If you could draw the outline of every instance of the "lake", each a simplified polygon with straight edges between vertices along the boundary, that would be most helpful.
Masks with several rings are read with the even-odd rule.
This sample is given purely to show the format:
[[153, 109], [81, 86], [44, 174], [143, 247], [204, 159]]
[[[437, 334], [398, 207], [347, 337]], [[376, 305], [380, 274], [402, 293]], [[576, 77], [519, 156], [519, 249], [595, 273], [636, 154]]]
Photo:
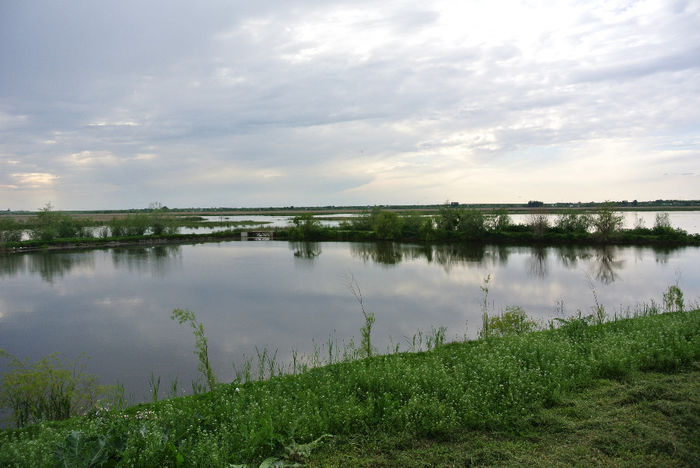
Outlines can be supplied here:
[[188, 391], [198, 375], [192, 330], [169, 319], [173, 308], [189, 308], [205, 326], [211, 362], [220, 380], [229, 381], [233, 375], [232, 365], [267, 345], [281, 363], [289, 359], [292, 349], [308, 354], [331, 339], [343, 346], [353, 337], [358, 344], [364, 317], [348, 286], [350, 275], [359, 283], [366, 308], [377, 316], [372, 338], [380, 352], [399, 343], [404, 348], [419, 328], [428, 333], [432, 327], [446, 326], [448, 339], [476, 336], [481, 325], [484, 279], [490, 274], [488, 302], [497, 312], [516, 304], [544, 325], [555, 316], [556, 303], [563, 302], [565, 314], [590, 313], [596, 299], [611, 315], [653, 298], [659, 304], [666, 287], [677, 282], [685, 294], [686, 304], [700, 299], [700, 248], [657, 249], [646, 247], [582, 247], [426, 246], [392, 243], [313, 243], [228, 241], [215, 243], [60, 252], [38, 252], [0, 256], [0, 347], [20, 358], [36, 359], [56, 351], [73, 360], [83, 352], [90, 357], [86, 370], [98, 375], [103, 383], [122, 382], [132, 402], [147, 400], [150, 373], [161, 376], [161, 394], [175, 377]]

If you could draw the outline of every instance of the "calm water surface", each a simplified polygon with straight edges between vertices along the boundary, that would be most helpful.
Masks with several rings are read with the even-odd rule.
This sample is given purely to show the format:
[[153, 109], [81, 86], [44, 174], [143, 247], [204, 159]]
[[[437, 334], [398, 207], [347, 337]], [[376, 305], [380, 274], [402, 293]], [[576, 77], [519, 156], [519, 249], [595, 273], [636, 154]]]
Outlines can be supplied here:
[[211, 361], [221, 381], [232, 379], [232, 364], [256, 353], [255, 346], [278, 350], [277, 361], [289, 360], [292, 348], [307, 354], [330, 338], [340, 343], [359, 338], [363, 319], [358, 305], [347, 286], [351, 274], [361, 286], [366, 308], [376, 314], [373, 342], [383, 351], [392, 343], [406, 343], [417, 331], [445, 325], [448, 338], [475, 336], [480, 327], [483, 280], [490, 274], [489, 301], [498, 312], [508, 305], [519, 305], [543, 323], [554, 317], [555, 302], [563, 301], [566, 313], [589, 312], [594, 302], [593, 291], [610, 314], [651, 298], [659, 302], [666, 287], [678, 281], [688, 303], [700, 299], [700, 247], [663, 250], [630, 247], [592, 248], [564, 248], [420, 246], [406, 244], [250, 242], [228, 242], [160, 247], [112, 249], [0, 256], [0, 347], [19, 357], [35, 359], [56, 351], [71, 359], [85, 352], [89, 357], [88, 370], [99, 375], [103, 383], [123, 382], [132, 401], [146, 400], [150, 372], [162, 377], [161, 392], [175, 378], [187, 389], [198, 374], [191, 330], [169, 319], [173, 308], [191, 308], [205, 327]]

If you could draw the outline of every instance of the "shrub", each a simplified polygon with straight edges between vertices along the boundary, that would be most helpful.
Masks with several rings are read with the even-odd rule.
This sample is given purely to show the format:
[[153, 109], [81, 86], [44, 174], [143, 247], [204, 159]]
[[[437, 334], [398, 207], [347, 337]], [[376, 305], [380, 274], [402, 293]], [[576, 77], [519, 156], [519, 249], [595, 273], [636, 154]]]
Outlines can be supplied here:
[[509, 336], [526, 334], [536, 329], [537, 325], [534, 321], [530, 320], [524, 310], [518, 306], [507, 306], [504, 312], [499, 315], [488, 318], [488, 325], [486, 333], [482, 333], [482, 338]]
[[501, 208], [492, 212], [488, 219], [488, 225], [489, 229], [495, 232], [501, 232], [505, 231], [512, 225], [512, 221], [505, 208]]
[[546, 215], [541, 213], [536, 214], [531, 214], [529, 217], [528, 225], [536, 237], [542, 237], [545, 233], [549, 227], [549, 221]]
[[596, 212], [596, 214], [592, 221], [592, 224], [595, 229], [597, 234], [604, 240], [609, 238], [613, 234], [621, 229], [623, 222], [623, 215], [613, 210], [612, 204], [608, 203], [604, 203]]
[[82, 371], [80, 367], [69, 361], [62, 362], [55, 353], [32, 363], [20, 360], [0, 348], [0, 356], [9, 359], [10, 370], [4, 375], [0, 387], [0, 407], [7, 408], [11, 411], [11, 420], [17, 428], [43, 420], [59, 420], [83, 413], [96, 405], [98, 398], [107, 396], [110, 388], [98, 385], [96, 377]]
[[377, 238], [381, 240], [392, 240], [398, 238], [400, 238], [402, 230], [403, 220], [400, 216], [393, 212], [384, 211], [380, 211], [373, 219], [372, 227], [375, 232]]
[[591, 216], [587, 213], [577, 213], [573, 211], [569, 211], [559, 215], [555, 222], [556, 227], [563, 232], [568, 233], [587, 233], [592, 223]]
[[68, 215], [58, 211], [54, 211], [51, 203], [47, 203], [38, 213], [33, 222], [33, 226], [30, 232], [30, 238], [45, 241], [51, 241], [57, 238], [65, 238], [76, 237], [80, 229], [79, 223]]
[[684, 309], [684, 302], [683, 293], [677, 285], [673, 285], [668, 287], [668, 290], [663, 294], [664, 312], [682, 312]]
[[460, 210], [457, 228], [463, 238], [479, 238], [486, 232], [486, 219], [483, 213], [478, 210]]
[[312, 240], [319, 237], [323, 230], [322, 226], [319, 220], [315, 219], [312, 214], [306, 213], [295, 217], [294, 217], [292, 221], [294, 225], [290, 233], [290, 238], [298, 240]]
[[22, 226], [13, 219], [9, 218], [7, 219], [0, 219], [0, 244], [11, 242], [17, 242], [21, 241], [22, 233]]

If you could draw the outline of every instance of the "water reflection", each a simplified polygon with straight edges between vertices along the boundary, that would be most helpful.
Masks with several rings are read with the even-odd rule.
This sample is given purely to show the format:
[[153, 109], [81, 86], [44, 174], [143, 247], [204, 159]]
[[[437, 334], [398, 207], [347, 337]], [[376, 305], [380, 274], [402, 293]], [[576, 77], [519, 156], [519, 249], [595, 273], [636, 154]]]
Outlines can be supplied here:
[[[574, 270], [587, 265], [594, 277], [604, 284], [610, 284], [618, 279], [618, 271], [624, 269], [624, 261], [618, 258], [618, 248], [609, 246], [603, 247], [584, 247], [580, 246], [516, 248], [512, 247], [477, 244], [415, 245], [386, 242], [384, 243], [356, 243], [350, 245], [351, 254], [367, 262], [394, 266], [404, 261], [425, 260], [429, 263], [438, 263], [447, 274], [455, 268], [470, 264], [478, 266], [506, 266], [512, 252], [527, 252], [526, 269], [530, 277], [542, 280], [548, 278], [551, 265], [550, 254], [555, 252], [561, 263], [567, 269]], [[656, 262], [667, 259], [672, 250], [656, 251]], [[304, 252], [295, 250], [295, 256], [304, 256]]]
[[[91, 272], [95, 270], [95, 261], [98, 253], [106, 250], [92, 250], [90, 251], [66, 252], [32, 252], [0, 256], [0, 276], [9, 278], [24, 274], [37, 275], [46, 282], [53, 283], [68, 274], [76, 270]], [[163, 245], [161, 246], [113, 248], [109, 250], [114, 265], [132, 272], [149, 273], [157, 277], [164, 277], [168, 271], [179, 266], [181, 262], [181, 247], [177, 245]]]
[[51, 283], [61, 278], [70, 271], [78, 268], [90, 271], [94, 270], [94, 255], [81, 255], [81, 253], [73, 253], [60, 255], [50, 252], [33, 252], [31, 253], [4, 255], [0, 256], [0, 276], [12, 277], [21, 274], [37, 275], [46, 282]]
[[569, 269], [574, 269], [578, 268], [579, 262], [581, 260], [588, 260], [591, 256], [590, 249], [579, 246], [563, 246], [558, 248], [559, 258], [563, 266]]
[[378, 242], [376, 243], [354, 243], [350, 245], [350, 251], [352, 255], [361, 259], [366, 263], [371, 261], [372, 262], [384, 265], [397, 265], [402, 261], [403, 255], [404, 245], [391, 242]]
[[180, 245], [159, 245], [161, 246], [139, 247], [129, 247], [112, 249], [112, 260], [115, 267], [120, 268], [124, 268], [131, 272], [149, 273], [156, 277], [163, 277], [172, 269], [180, 266], [182, 258]]
[[543, 279], [547, 276], [548, 270], [548, 263], [547, 259], [548, 255], [548, 249], [539, 246], [533, 248], [530, 258], [528, 259], [529, 271], [530, 276], [539, 279]]
[[289, 246], [293, 253], [296, 265], [302, 267], [312, 267], [316, 259], [322, 252], [321, 243], [319, 242], [290, 242]]
[[597, 250], [593, 259], [592, 264], [595, 278], [604, 284], [611, 284], [617, 279], [618, 275], [616, 270], [622, 270], [624, 266], [624, 261], [615, 258], [616, 252], [616, 248], [612, 247], [602, 247]]
[[508, 249], [504, 247], [487, 246], [483, 244], [458, 244], [424, 245], [402, 244], [390, 242], [380, 243], [354, 243], [349, 246], [352, 255], [361, 259], [365, 262], [371, 262], [386, 265], [396, 265], [404, 261], [427, 260], [428, 263], [437, 263], [448, 273], [455, 267], [468, 263], [480, 265], [485, 264], [507, 263], [508, 255]]

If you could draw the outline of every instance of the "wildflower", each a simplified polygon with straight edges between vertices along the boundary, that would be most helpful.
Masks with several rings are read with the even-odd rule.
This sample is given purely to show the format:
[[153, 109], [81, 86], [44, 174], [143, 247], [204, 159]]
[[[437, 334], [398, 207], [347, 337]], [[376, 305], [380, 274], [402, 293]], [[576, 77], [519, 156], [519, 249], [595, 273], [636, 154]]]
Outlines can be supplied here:
[[235, 392], [239, 393], [240, 391], [240, 390], [237, 386], [235, 389]]

